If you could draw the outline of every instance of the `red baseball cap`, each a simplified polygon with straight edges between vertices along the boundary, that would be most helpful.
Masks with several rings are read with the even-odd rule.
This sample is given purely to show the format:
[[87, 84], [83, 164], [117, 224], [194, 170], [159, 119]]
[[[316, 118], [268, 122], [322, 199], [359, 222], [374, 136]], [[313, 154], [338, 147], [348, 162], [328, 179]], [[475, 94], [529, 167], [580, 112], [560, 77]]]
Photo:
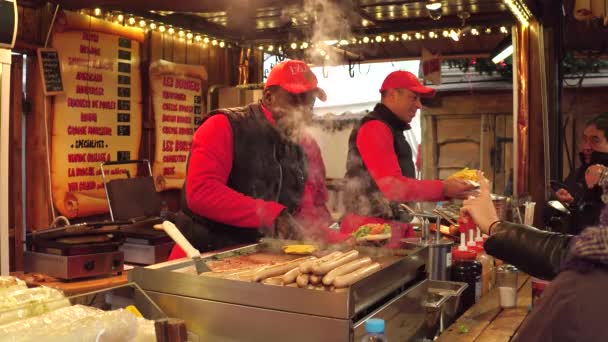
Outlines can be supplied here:
[[314, 91], [319, 99], [326, 102], [326, 92], [317, 86], [318, 82], [316, 77], [305, 62], [298, 60], [288, 60], [275, 65], [271, 70], [269, 74], [265, 85], [265, 89], [271, 86], [279, 86], [290, 93], [295, 94], [299, 94]]
[[423, 97], [433, 97], [436, 91], [432, 88], [424, 86], [421, 84], [416, 76], [410, 72], [400, 70], [391, 72], [384, 80], [381, 89], [380, 87], [380, 92], [390, 89], [400, 88], [407, 89]]

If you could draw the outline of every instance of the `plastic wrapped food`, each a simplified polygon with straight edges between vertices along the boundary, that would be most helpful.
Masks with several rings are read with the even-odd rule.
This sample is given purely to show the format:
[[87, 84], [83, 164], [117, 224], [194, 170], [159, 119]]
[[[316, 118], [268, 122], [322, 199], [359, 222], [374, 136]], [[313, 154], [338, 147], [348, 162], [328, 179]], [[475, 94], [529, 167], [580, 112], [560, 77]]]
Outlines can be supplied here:
[[[124, 310], [104, 311], [79, 305], [63, 308], [42, 315], [6, 325], [0, 327], [0, 333], [3, 341], [19, 342], [36, 341], [55, 342], [89, 341], [104, 342], [133, 341], [140, 330], [137, 318], [132, 314]], [[143, 338], [136, 341], [151, 341], [145, 337], [151, 334], [147, 332], [142, 334]]]
[[137, 333], [133, 342], [155, 342], [157, 341], [155, 329], [155, 323], [153, 320], [149, 320], [142, 318], [137, 317], [137, 322], [138, 324]]
[[17, 278], [9, 276], [0, 276], [0, 298], [5, 296], [12, 292], [20, 290], [27, 289], [25, 282]]
[[26, 289], [14, 291], [5, 296], [0, 297], [0, 324], [4, 324], [25, 318], [34, 317], [63, 307], [70, 306], [70, 302], [65, 297], [61, 291], [46, 287], [38, 287], [36, 288]]

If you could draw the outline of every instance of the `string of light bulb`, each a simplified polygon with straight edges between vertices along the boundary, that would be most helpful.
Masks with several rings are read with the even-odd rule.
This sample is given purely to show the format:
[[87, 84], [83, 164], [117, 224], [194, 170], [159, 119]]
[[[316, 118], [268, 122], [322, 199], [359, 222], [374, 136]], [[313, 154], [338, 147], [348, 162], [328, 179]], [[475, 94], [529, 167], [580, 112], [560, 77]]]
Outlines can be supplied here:
[[205, 46], [209, 45], [221, 48], [230, 48], [239, 44], [215, 37], [210, 36], [200, 32], [196, 32], [186, 29], [145, 18], [135, 16], [130, 14], [113, 11], [105, 11], [99, 8], [89, 10], [80, 10], [81, 14], [89, 15], [112, 22], [116, 24], [138, 28], [147, 31], [154, 31], [162, 33], [164, 35], [173, 36], [178, 40], [184, 42], [199, 43]]

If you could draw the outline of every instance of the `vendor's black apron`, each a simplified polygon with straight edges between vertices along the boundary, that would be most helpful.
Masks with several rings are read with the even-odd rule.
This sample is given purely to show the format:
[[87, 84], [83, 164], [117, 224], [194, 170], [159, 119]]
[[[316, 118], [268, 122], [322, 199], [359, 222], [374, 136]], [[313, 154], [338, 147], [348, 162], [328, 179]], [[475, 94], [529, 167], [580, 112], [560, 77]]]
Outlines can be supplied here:
[[377, 104], [373, 111], [364, 117], [359, 125], [352, 130], [350, 137], [345, 179], [344, 200], [346, 212], [362, 216], [375, 217], [391, 220], [405, 220], [403, 211], [399, 208], [398, 204], [385, 198], [364, 164], [356, 143], [360, 126], [371, 120], [379, 120], [390, 128], [393, 139], [393, 145], [403, 176], [415, 179], [415, 168], [412, 158], [411, 148], [403, 135], [404, 130], [409, 130], [410, 126], [399, 119], [383, 104]]
[[[267, 201], [275, 201], [285, 206], [289, 212], [293, 213], [299, 205], [307, 176], [307, 160], [302, 148], [282, 135], [266, 118], [257, 104], [211, 112], [205, 119], [213, 115], [224, 115], [229, 119], [233, 135], [233, 164], [227, 183], [228, 187], [250, 197]], [[261, 231], [271, 231], [274, 227], [236, 227], [194, 214], [189, 208], [185, 196], [185, 183], [182, 192], [182, 206], [184, 214], [177, 218], [176, 224], [192, 244], [201, 251], [225, 248], [237, 245], [257, 242], [261, 236]]]

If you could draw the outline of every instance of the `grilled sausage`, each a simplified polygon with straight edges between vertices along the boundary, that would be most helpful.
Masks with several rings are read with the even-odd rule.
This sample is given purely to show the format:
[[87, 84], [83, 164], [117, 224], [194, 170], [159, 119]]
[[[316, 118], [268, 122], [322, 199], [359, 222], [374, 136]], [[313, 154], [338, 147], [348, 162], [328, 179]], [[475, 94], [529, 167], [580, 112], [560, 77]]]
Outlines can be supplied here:
[[369, 265], [373, 261], [368, 257], [364, 257], [347, 263], [341, 266], [335, 268], [327, 273], [323, 278], [323, 284], [327, 285], [331, 285], [334, 281], [336, 277], [353, 272], [358, 269], [365, 266]]
[[321, 277], [317, 275], [310, 275], [309, 279], [309, 283], [313, 285], [319, 285], [321, 282]]
[[309, 275], [307, 274], [299, 274], [301, 275], [297, 276], [296, 281], [297, 285], [302, 288], [307, 286], [309, 282]]
[[296, 278], [301, 274], [299, 265], [298, 267], [296, 267], [284, 274], [282, 277], [284, 284], [289, 284], [295, 282]]
[[343, 253], [339, 251], [335, 251], [325, 256], [315, 260], [305, 262], [300, 265], [300, 269], [301, 273], [311, 273], [313, 268], [315, 264], [329, 260], [340, 257], [344, 254]]
[[266, 278], [277, 276], [281, 275], [289, 271], [298, 266], [303, 262], [310, 260], [311, 257], [302, 257], [304, 258], [299, 258], [288, 262], [265, 267], [255, 272], [253, 276], [253, 281], [259, 281]]
[[262, 282], [264, 284], [278, 286], [283, 286], [284, 284], [281, 276], [276, 276], [278, 277], [272, 277], [264, 279]]
[[337, 267], [345, 264], [356, 259], [360, 253], [356, 249], [345, 254], [338, 259], [333, 259], [320, 263], [315, 264], [313, 267], [313, 272], [318, 275], [322, 275], [326, 274], [330, 271]]
[[342, 288], [347, 287], [364, 278], [376, 272], [381, 269], [380, 264], [378, 263], [374, 263], [364, 267], [357, 270], [353, 272], [336, 277], [333, 284], [336, 288]]

